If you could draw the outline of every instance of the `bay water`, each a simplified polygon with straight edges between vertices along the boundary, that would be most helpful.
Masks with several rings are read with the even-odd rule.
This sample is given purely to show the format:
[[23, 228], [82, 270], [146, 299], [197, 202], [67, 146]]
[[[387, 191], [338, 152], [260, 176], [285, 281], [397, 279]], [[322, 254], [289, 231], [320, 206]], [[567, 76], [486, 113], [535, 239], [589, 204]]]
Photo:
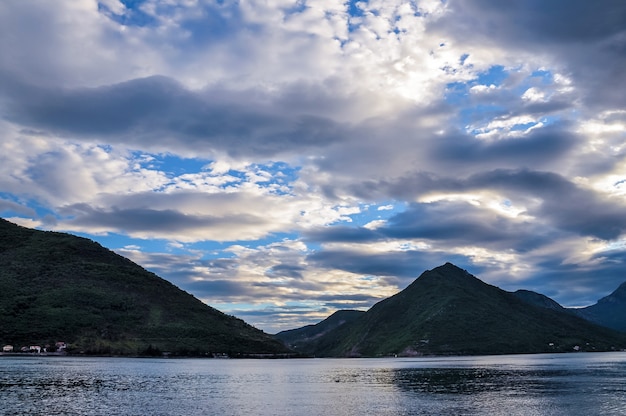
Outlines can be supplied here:
[[609, 353], [589, 353], [448, 357], [358, 359], [302, 359], [259, 360], [75, 357], [0, 356], [0, 415], [261, 415], [338, 415], [626, 415], [626, 352]]

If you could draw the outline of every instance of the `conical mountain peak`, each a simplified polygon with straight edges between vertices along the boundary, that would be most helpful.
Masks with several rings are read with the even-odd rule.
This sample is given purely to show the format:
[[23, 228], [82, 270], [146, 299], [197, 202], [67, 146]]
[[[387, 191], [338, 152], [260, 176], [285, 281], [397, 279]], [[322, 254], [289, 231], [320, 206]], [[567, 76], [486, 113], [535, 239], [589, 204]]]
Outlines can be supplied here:
[[464, 287], [468, 290], [471, 286], [475, 290], [480, 290], [492, 286], [482, 281], [471, 274], [467, 271], [451, 263], [446, 263], [443, 265], [426, 271], [419, 276], [406, 290], [412, 292], [416, 290], [425, 290], [426, 287], [432, 286], [440, 288], [447, 287]]
[[379, 302], [361, 316], [332, 330], [316, 339], [313, 347], [314, 353], [319, 356], [360, 356], [446, 354], [485, 354], [571, 351], [576, 346], [585, 345], [591, 350], [604, 350], [621, 347], [625, 342], [623, 336], [574, 316], [567, 312], [533, 305], [504, 290], [484, 282], [450, 262], [426, 271], [405, 289], [391, 297]]

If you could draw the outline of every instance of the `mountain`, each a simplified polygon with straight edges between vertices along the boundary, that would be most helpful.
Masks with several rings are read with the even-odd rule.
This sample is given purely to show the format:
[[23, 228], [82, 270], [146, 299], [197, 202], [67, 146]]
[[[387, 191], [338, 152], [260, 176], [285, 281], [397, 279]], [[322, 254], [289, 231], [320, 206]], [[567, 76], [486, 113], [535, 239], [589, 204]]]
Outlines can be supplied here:
[[67, 343], [73, 351], [97, 354], [133, 354], [169, 352], [180, 355], [215, 353], [240, 354], [283, 353], [287, 351], [283, 344], [241, 320], [218, 311], [138, 265], [90, 240], [63, 233], [40, 231], [21, 227], [0, 218], [0, 343], [17, 346], [54, 344], [59, 341]]
[[618, 287], [613, 293], [601, 299], [595, 304], [584, 308], [570, 309], [569, 310], [581, 317], [593, 322], [619, 331], [626, 332], [626, 282]]
[[541, 307], [563, 312], [568, 310], [552, 299], [542, 294], [535, 292], [521, 289], [511, 293], [515, 296], [522, 300], [535, 306]]
[[316, 347], [316, 341], [330, 331], [338, 327], [354, 320], [362, 316], [366, 312], [355, 310], [339, 310], [327, 318], [317, 324], [305, 326], [301, 328], [283, 331], [274, 336], [290, 348], [299, 353], [308, 354], [313, 354]]
[[606, 328], [601, 327], [566, 312], [535, 305], [511, 293], [485, 283], [458, 267], [448, 263], [425, 272], [410, 285], [399, 293], [376, 304], [364, 314], [352, 321], [339, 326], [316, 338], [313, 353], [318, 356], [370, 356], [440, 354], [486, 354], [551, 352], [581, 350], [598, 351], [625, 347], [626, 336]]

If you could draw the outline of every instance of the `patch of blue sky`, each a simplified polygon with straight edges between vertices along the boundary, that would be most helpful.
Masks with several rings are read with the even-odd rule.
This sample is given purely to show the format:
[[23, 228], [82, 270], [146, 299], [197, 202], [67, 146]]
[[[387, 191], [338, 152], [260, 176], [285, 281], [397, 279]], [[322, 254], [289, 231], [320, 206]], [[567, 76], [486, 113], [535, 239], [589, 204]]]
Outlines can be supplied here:
[[146, 0], [120, 0], [120, 1], [126, 8], [134, 10], [139, 8], [140, 5], [146, 2]]
[[363, 204], [359, 207], [361, 208], [359, 213], [349, 215], [351, 221], [349, 224], [356, 226], [365, 226], [375, 221], [385, 221], [391, 217], [405, 210], [407, 205], [405, 202], [393, 201], [385, 201], [375, 204]]
[[126, 8], [125, 12], [119, 14], [112, 10], [104, 3], [98, 2], [98, 10], [114, 21], [125, 26], [134, 26], [143, 27], [155, 25], [157, 24], [157, 20], [152, 16], [144, 12], [140, 7], [146, 0], [121, 0], [121, 2]]
[[[201, 18], [195, 19], [191, 19], [184, 21], [183, 25], [187, 33], [189, 33], [191, 42], [185, 39], [184, 43], [189, 46], [203, 48], [209, 43], [229, 37], [243, 25], [243, 17], [238, 3], [223, 3], [225, 4], [205, 5], [206, 9]], [[246, 31], [254, 33], [259, 32], [264, 28], [260, 25], [249, 22], [246, 23]]]
[[173, 177], [185, 174], [196, 173], [206, 169], [204, 168], [212, 161], [207, 159], [191, 158], [183, 158], [170, 154], [149, 154], [142, 152], [133, 152], [133, 159], [137, 164], [143, 168], [157, 170], [164, 172], [169, 177]]
[[544, 69], [540, 69], [533, 71], [531, 74], [531, 78], [537, 79], [541, 79], [542, 84], [547, 85], [553, 83], [554, 79], [552, 72]]
[[[510, 75], [502, 65], [496, 65], [489, 68], [488, 70], [478, 74], [476, 78], [472, 80], [464, 82], [455, 82], [447, 84], [445, 95], [445, 101], [451, 104], [460, 104], [466, 102], [469, 98], [469, 92], [470, 88], [480, 85], [488, 86], [493, 85], [497, 87], [503, 84], [508, 77]], [[469, 55], [463, 55], [461, 59], [463, 63], [467, 59]]]
[[[249, 241], [225, 241], [223, 242], [208, 240], [179, 244], [172, 244], [172, 242], [164, 241], [162, 245], [155, 247], [155, 252], [165, 252], [182, 255], [192, 253], [201, 254], [200, 259], [206, 261], [218, 259], [236, 258], [236, 254], [228, 250], [229, 247], [235, 245], [254, 250], [273, 245], [280, 245], [281, 242], [298, 240], [299, 236], [295, 233], [286, 233], [276, 233], [270, 234], [263, 238]], [[145, 247], [141, 246], [142, 251], [152, 251], [150, 246]], [[139, 246], [144, 240], [134, 242]]]
[[446, 88], [444, 96], [445, 101], [450, 104], [458, 104], [464, 102], [468, 99], [469, 93], [469, 87], [467, 82], [453, 82], [446, 85]]
[[348, 10], [348, 14], [352, 17], [362, 17], [364, 14], [362, 5], [366, 4], [369, 2], [367, 0], [363, 1], [364, 0], [348, 0], [346, 3], [348, 7], [347, 12]]
[[[293, 183], [299, 178], [300, 167], [295, 167], [283, 162], [274, 162], [269, 164], [257, 165], [253, 165], [252, 167], [255, 172], [263, 174], [265, 176], [265, 180], [259, 182], [271, 189], [271, 192], [278, 195], [284, 195], [291, 194], [293, 187]], [[233, 172], [235, 175], [237, 172]]]
[[[247, 167], [243, 170], [235, 169], [230, 169], [226, 172], [218, 172], [214, 175], [229, 175], [233, 180], [221, 184], [221, 188], [227, 188], [250, 180], [250, 175], [255, 175], [254, 181], [264, 186], [270, 187], [275, 194], [287, 194], [291, 191], [293, 182], [299, 178], [300, 167], [290, 165], [284, 162], [273, 162], [265, 164], [254, 164]], [[137, 151], [133, 155], [133, 160], [139, 168], [161, 171], [169, 178], [174, 178], [184, 175], [206, 172], [212, 175], [211, 165], [214, 161], [209, 159], [193, 158], [184, 158], [170, 154], [149, 154]]]
[[[510, 73], [502, 66], [496, 65], [478, 75], [476, 79], [466, 82], [455, 82], [447, 85], [445, 97], [446, 102], [459, 107], [460, 111], [456, 115], [457, 124], [466, 128], [481, 121], [496, 118], [509, 112], [505, 106], [493, 103], [487, 104], [471, 104], [470, 88], [480, 85], [499, 87], [503, 85]], [[530, 87], [547, 87], [554, 83], [554, 77], [551, 71], [543, 69], [537, 69], [521, 82], [515, 84], [509, 92], [521, 97]], [[523, 123], [514, 126], [511, 130], [522, 131], [540, 123], [544, 126], [556, 123], [561, 119], [558, 115], [546, 115], [539, 121]], [[482, 133], [478, 130], [469, 132], [473, 134]]]
[[347, 11], [349, 16], [348, 23], [348, 31], [353, 32], [359, 29], [362, 23], [362, 19], [365, 15], [364, 9], [366, 4], [368, 3], [367, 1], [353, 0], [349, 0], [346, 2], [347, 6]]
[[201, 259], [208, 260], [219, 258], [224, 258], [235, 257], [232, 253], [223, 251], [233, 243], [223, 243], [212, 241], [204, 241], [193, 243], [179, 243], [164, 239], [143, 239], [131, 237], [127, 235], [111, 232], [104, 234], [91, 234], [72, 231], [71, 234], [84, 237], [97, 242], [103, 246], [113, 250], [124, 249], [132, 249], [147, 253], [166, 253], [183, 256], [194, 255], [202, 253]]
[[487, 71], [480, 73], [476, 79], [477, 80], [470, 82], [471, 86], [478, 85], [495, 85], [496, 87], [502, 85], [509, 76], [509, 72], [505, 68], [504, 66], [499, 65], [495, 65], [490, 67]]

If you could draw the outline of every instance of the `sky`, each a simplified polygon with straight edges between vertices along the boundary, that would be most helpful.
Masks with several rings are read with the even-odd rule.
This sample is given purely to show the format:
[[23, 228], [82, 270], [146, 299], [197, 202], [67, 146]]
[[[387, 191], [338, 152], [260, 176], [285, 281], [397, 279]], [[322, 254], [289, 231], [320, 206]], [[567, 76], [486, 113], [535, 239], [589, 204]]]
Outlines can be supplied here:
[[161, 276], [210, 305], [270, 333], [318, 322], [339, 309], [365, 309], [406, 287], [423, 272], [450, 261], [490, 284], [509, 290], [526, 289], [542, 293], [568, 307], [588, 306], [626, 282], [626, 3], [622, 0], [367, 0], [3, 0], [0, 9], [0, 216], [23, 226], [71, 233], [92, 239]]

